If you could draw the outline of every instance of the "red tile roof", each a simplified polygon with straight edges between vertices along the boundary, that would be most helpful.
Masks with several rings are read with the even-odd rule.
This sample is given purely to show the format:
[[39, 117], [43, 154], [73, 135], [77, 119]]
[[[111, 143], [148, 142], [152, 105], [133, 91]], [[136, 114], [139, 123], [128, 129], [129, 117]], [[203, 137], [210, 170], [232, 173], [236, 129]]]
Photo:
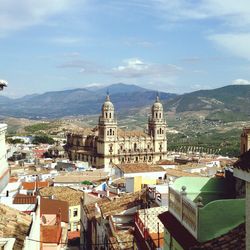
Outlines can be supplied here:
[[241, 155], [239, 159], [235, 162], [233, 166], [236, 168], [240, 169], [244, 171], [249, 172], [250, 170], [250, 151], [247, 151]]
[[61, 220], [64, 222], [68, 223], [69, 219], [69, 211], [68, 213], [69, 206], [68, 202], [64, 201], [57, 200], [44, 198], [41, 197], [40, 204], [40, 215], [47, 214], [58, 214], [60, 211], [61, 215]]
[[24, 190], [35, 190], [36, 186], [38, 188], [47, 187], [51, 184], [50, 183], [46, 181], [45, 182], [41, 182], [37, 181], [39, 182], [22, 182], [22, 186]]
[[80, 238], [80, 231], [69, 231], [68, 234], [68, 240], [72, 240], [78, 238]]
[[40, 230], [41, 236], [41, 241], [44, 243], [54, 243], [58, 244], [60, 242], [62, 230], [61, 226], [56, 225], [52, 225], [46, 226], [41, 225], [41, 232]]
[[14, 197], [13, 204], [36, 204], [36, 196], [32, 196], [23, 194], [18, 194]]

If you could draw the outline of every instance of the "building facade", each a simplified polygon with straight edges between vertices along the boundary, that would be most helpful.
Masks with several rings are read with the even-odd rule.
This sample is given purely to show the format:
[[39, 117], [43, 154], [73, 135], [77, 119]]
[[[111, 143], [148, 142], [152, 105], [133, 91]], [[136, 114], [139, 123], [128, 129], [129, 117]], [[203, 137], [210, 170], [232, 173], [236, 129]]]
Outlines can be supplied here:
[[160, 101], [158, 95], [151, 109], [151, 115], [148, 121], [148, 128], [147, 132], [137, 131], [124, 131], [118, 128], [117, 123], [114, 106], [110, 99], [108, 94], [104, 103], [102, 106], [102, 112], [100, 116], [97, 128], [92, 130], [91, 133], [67, 133], [67, 144], [66, 146], [70, 160], [79, 160], [88, 162], [92, 166], [99, 168], [107, 166], [113, 163], [115, 164], [126, 163], [147, 163], [152, 164], [166, 157], [167, 149], [166, 122], [164, 118], [163, 106]]
[[6, 153], [5, 136], [7, 128], [7, 125], [5, 124], [0, 124], [0, 192], [4, 189], [7, 184], [9, 180], [9, 173], [7, 160]]

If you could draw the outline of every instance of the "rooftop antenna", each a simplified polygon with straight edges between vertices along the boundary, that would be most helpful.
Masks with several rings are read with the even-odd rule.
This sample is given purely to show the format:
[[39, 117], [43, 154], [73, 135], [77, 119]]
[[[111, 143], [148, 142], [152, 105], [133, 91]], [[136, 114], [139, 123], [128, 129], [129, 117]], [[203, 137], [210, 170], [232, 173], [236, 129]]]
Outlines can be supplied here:
[[159, 91], [157, 91], [156, 96], [156, 101], [159, 102]]
[[109, 93], [109, 89], [108, 88], [106, 93], [107, 93], [106, 97], [106, 101], [110, 101]]

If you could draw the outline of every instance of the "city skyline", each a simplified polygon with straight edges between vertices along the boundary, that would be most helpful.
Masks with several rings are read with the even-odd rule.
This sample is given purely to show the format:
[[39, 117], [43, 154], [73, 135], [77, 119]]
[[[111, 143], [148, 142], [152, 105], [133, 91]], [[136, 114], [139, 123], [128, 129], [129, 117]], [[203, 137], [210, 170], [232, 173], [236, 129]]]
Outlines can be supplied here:
[[230, 0], [223, 0], [219, 2], [214, 0], [200, 1], [197, 5], [194, 1], [174, 0], [148, 0], [147, 2], [140, 0], [123, 1], [111, 0], [104, 1], [98, 0], [71, 1], [67, 0], [40, 0], [33, 2], [27, 0], [17, 1], [0, 0], [0, 45], [2, 49], [1, 71], [0, 78], [9, 81], [9, 87], [1, 94], [12, 97], [18, 97], [28, 94], [94, 86], [103, 86], [121, 82], [128, 84], [135, 84], [143, 87], [167, 92], [180, 93], [189, 92], [200, 89], [214, 88], [232, 84], [250, 84], [250, 55], [248, 47], [250, 42], [250, 4], [245, 0], [234, 1]]

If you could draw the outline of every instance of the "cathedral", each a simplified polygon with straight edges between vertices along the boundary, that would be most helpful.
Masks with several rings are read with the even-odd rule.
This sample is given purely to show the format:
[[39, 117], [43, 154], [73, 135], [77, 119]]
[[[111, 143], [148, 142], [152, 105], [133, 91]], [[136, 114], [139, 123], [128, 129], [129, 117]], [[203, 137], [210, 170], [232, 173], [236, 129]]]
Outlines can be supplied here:
[[102, 168], [111, 164], [134, 163], [144, 163], [153, 164], [166, 157], [167, 149], [166, 123], [164, 116], [163, 107], [158, 96], [151, 109], [151, 115], [148, 120], [148, 128], [146, 132], [138, 131], [125, 131], [118, 128], [116, 119], [114, 106], [110, 99], [109, 95], [107, 94], [106, 99], [102, 106], [102, 112], [99, 118], [98, 126], [94, 129], [90, 131], [86, 130], [82, 132], [72, 133], [67, 133], [67, 142], [66, 147], [70, 160], [87, 161], [91, 167]]

